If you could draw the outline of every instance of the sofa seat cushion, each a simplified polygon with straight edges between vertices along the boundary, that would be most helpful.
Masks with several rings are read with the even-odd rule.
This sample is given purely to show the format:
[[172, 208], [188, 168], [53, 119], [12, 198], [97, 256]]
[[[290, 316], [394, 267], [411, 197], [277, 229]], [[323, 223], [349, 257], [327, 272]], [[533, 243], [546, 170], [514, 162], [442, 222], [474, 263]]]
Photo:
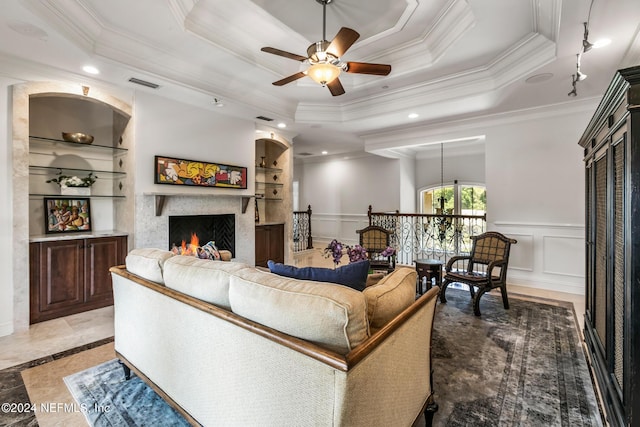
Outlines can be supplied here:
[[158, 283], [164, 284], [163, 273], [164, 265], [166, 261], [175, 255], [170, 251], [152, 248], [138, 248], [129, 252], [125, 259], [126, 269], [130, 272], [148, 280]]
[[236, 262], [226, 262], [201, 259], [191, 256], [176, 256], [166, 261], [164, 268], [164, 280], [166, 286], [186, 294], [226, 309], [230, 311], [229, 294], [229, 285], [231, 275], [242, 269], [249, 268], [247, 264]]
[[368, 287], [363, 291], [367, 304], [367, 311], [371, 334], [375, 333], [415, 301], [415, 292], [417, 276], [415, 269], [406, 267], [399, 267], [391, 273], [382, 278], [377, 284]]
[[368, 326], [365, 300], [363, 293], [345, 286], [338, 286], [334, 284], [301, 280], [283, 277], [272, 273], [248, 268], [239, 271], [231, 277], [229, 295], [232, 312], [241, 316], [284, 333], [316, 344], [344, 355], [368, 338]]
[[269, 260], [267, 264], [271, 272], [281, 276], [305, 280], [335, 283], [348, 286], [359, 291], [363, 291], [366, 285], [369, 268], [369, 261], [367, 260], [351, 263], [334, 269], [317, 267], [306, 267], [300, 268], [293, 266], [279, 263]]

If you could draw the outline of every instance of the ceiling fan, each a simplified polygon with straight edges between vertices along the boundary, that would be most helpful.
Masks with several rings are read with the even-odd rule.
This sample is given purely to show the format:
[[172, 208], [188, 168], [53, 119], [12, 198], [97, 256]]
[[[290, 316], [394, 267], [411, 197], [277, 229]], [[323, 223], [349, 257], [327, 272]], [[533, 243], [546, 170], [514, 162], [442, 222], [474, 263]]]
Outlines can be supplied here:
[[323, 6], [323, 40], [308, 46], [306, 57], [271, 47], [263, 47], [261, 51], [302, 62], [307, 61], [310, 65], [308, 69], [284, 78], [273, 83], [273, 85], [281, 86], [307, 76], [323, 86], [327, 86], [333, 96], [343, 95], [345, 91], [338, 77], [342, 71], [349, 73], [367, 74], [385, 76], [391, 72], [391, 65], [359, 62], [342, 61], [341, 57], [355, 42], [360, 37], [359, 33], [352, 29], [343, 26], [331, 42], [326, 40], [326, 5], [332, 3], [334, 0], [315, 0]]

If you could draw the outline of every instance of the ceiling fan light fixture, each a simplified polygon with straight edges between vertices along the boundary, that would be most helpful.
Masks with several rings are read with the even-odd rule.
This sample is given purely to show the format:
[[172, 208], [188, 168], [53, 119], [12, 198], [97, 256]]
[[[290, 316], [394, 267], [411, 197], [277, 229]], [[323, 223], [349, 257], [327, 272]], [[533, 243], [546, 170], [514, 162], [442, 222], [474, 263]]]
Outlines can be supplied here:
[[311, 65], [306, 71], [307, 76], [308, 76], [318, 83], [322, 85], [323, 87], [330, 83], [334, 80], [340, 76], [341, 70], [340, 68], [330, 63], [317, 63]]

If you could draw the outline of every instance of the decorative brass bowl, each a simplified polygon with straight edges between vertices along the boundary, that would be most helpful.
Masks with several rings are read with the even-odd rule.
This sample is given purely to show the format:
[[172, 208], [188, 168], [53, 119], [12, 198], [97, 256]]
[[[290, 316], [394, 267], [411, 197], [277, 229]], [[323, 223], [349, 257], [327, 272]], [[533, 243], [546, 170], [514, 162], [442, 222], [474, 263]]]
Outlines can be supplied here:
[[85, 144], [91, 144], [94, 140], [94, 136], [87, 134], [78, 132], [74, 133], [62, 132], [62, 137], [64, 141]]

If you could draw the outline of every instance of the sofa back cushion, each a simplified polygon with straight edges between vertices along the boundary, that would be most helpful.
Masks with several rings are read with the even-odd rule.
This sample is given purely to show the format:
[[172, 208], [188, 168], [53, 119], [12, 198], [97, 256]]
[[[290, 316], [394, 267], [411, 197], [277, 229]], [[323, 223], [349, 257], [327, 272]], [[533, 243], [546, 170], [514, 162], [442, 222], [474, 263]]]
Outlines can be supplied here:
[[367, 311], [371, 334], [375, 333], [415, 301], [415, 295], [417, 275], [415, 269], [404, 267], [399, 267], [391, 273], [382, 278], [377, 284], [368, 287], [363, 291], [367, 304]]
[[229, 285], [231, 275], [238, 271], [250, 267], [243, 263], [215, 261], [202, 259], [191, 256], [176, 256], [166, 261], [164, 269], [165, 286], [226, 309], [230, 310], [229, 295]]
[[335, 283], [348, 286], [359, 291], [363, 291], [366, 285], [368, 272], [370, 265], [368, 260], [350, 263], [334, 269], [318, 267], [305, 267], [299, 268], [291, 265], [287, 265], [269, 260], [267, 264], [271, 272], [281, 276], [305, 280]]
[[125, 259], [126, 269], [130, 272], [148, 280], [158, 283], [164, 284], [163, 272], [165, 262], [174, 256], [172, 252], [164, 250], [152, 248], [138, 248], [129, 252]]
[[236, 314], [289, 335], [309, 341], [344, 355], [368, 338], [368, 326], [365, 300], [362, 293], [347, 287], [328, 283], [308, 281], [289, 278], [250, 268], [239, 271], [231, 277], [229, 293], [231, 309]]

